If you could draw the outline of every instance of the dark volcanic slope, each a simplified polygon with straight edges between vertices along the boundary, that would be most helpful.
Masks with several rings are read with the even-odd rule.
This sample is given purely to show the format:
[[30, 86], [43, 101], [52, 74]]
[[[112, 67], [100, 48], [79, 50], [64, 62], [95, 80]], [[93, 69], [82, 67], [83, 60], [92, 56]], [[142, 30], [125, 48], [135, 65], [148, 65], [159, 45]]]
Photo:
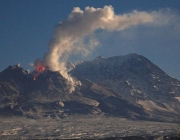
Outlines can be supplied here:
[[6, 69], [0, 73], [0, 102], [1, 106], [0, 110], [1, 110], [0, 114], [17, 114], [17, 113], [22, 115], [24, 112], [22, 107], [21, 109], [22, 104], [24, 108], [24, 106], [29, 106], [26, 108], [31, 108], [31, 106], [35, 106], [36, 104], [40, 104], [33, 100], [39, 100], [42, 96], [42, 94], [44, 98], [49, 97], [52, 99], [57, 97], [55, 93], [67, 93], [65, 88], [62, 87], [68, 87], [67, 81], [57, 72], [46, 71], [42, 74], [35, 80], [33, 80], [33, 75], [16, 64], [15, 66], [10, 66]]
[[62, 76], [59, 72], [54, 72], [47, 70], [38, 76], [36, 80], [33, 80], [33, 74], [29, 73], [19, 66], [15, 65], [16, 66], [10, 66], [2, 72], [0, 74], [0, 108], [0, 115], [21, 115], [29, 117], [61, 117], [66, 116], [72, 114], [107, 114], [126, 117], [127, 118], [147, 118], [149, 117], [147, 113], [140, 106], [130, 103], [122, 98], [110, 89], [107, 89], [106, 87], [95, 84], [85, 79], [81, 81], [82, 85], [76, 87], [76, 91], [72, 93], [68, 93], [69, 83]]

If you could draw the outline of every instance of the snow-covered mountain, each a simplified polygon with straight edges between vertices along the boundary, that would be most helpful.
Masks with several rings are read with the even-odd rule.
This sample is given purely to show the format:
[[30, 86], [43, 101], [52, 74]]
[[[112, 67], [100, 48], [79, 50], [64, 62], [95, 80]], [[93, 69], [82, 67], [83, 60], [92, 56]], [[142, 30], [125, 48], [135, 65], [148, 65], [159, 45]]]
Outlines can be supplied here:
[[150, 112], [159, 112], [178, 113], [179, 109], [179, 104], [178, 100], [180, 99], [180, 81], [171, 77], [158, 67], [146, 58], [140, 55], [134, 54], [127, 54], [129, 55], [111, 57], [109, 58], [98, 57], [91, 61], [86, 61], [82, 63], [76, 65], [74, 69], [71, 72], [72, 75], [80, 79], [88, 79], [96, 84], [105, 86], [113, 90], [117, 95], [122, 96], [122, 98], [132, 103], [141, 105], [144, 109]]

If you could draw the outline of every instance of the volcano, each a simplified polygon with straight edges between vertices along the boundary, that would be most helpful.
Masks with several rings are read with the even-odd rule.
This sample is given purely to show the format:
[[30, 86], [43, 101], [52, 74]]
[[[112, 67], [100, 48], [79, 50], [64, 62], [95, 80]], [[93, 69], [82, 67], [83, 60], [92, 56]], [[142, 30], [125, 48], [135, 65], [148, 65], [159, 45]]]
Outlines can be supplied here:
[[81, 85], [77, 85], [72, 93], [69, 93], [70, 83], [57, 71], [52, 71], [44, 68], [34, 79], [34, 72], [30, 73], [18, 65], [10, 66], [0, 73], [0, 115], [4, 116], [23, 116], [33, 118], [41, 118], [46, 117], [59, 118], [77, 114], [86, 115], [108, 115], [122, 117], [132, 119], [155, 120], [168, 121], [176, 121], [179, 109], [180, 89], [180, 81], [167, 75], [164, 71], [143, 56], [136, 54], [130, 54], [123, 56], [117, 56], [108, 58], [98, 57], [91, 61], [87, 61], [77, 64], [70, 69], [69, 73], [73, 78], [81, 81]]

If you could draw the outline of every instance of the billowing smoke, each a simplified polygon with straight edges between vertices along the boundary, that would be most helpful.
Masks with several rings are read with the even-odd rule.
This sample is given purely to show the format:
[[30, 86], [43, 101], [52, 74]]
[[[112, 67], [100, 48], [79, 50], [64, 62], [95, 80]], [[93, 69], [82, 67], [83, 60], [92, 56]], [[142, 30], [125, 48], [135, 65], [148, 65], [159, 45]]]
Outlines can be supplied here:
[[66, 63], [68, 59], [71, 54], [86, 55], [99, 44], [93, 35], [94, 32], [99, 29], [111, 31], [120, 31], [126, 28], [137, 25], [142, 24], [149, 23], [153, 22], [156, 17], [155, 11], [151, 13], [134, 11], [130, 13], [121, 15], [116, 15], [112, 6], [104, 6], [104, 8], [100, 8], [86, 7], [83, 12], [78, 6], [74, 8], [68, 18], [55, 26], [54, 35], [49, 43], [49, 48], [48, 52], [44, 55], [43, 59], [38, 61], [38, 63], [48, 66], [50, 70], [56, 71], [60, 71], [60, 72], [65, 78], [69, 80], [72, 85], [72, 90], [74, 90], [75, 81], [68, 75], [66, 67]]

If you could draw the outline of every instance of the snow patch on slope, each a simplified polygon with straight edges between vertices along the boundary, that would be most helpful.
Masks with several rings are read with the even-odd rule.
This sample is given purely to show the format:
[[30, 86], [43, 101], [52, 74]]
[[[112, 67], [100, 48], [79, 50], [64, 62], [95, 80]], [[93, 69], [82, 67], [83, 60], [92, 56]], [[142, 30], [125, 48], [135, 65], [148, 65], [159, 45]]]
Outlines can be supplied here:
[[144, 100], [146, 101], [141, 100], [140, 99], [137, 103], [143, 106], [143, 108], [147, 110], [148, 111], [158, 110], [164, 112], [175, 112], [174, 109], [172, 109], [169, 105], [165, 104], [163, 104], [167, 107], [165, 108], [163, 108], [157, 105], [156, 104], [156, 103], [150, 100]]
[[180, 97], [175, 97], [175, 99], [177, 99], [180, 103]]

